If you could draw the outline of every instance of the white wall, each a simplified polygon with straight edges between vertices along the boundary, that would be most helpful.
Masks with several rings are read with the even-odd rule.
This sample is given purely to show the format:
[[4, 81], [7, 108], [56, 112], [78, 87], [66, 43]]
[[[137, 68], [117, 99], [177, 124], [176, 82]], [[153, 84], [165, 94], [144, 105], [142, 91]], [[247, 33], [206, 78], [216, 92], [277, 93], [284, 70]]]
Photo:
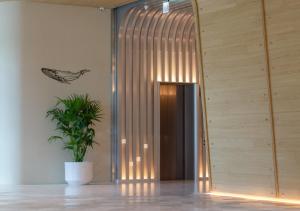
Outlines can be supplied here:
[[[47, 141], [48, 136], [53, 135], [54, 124], [45, 118], [45, 112], [56, 103], [55, 96], [64, 97], [74, 93], [88, 93], [93, 98], [102, 101], [105, 109], [105, 120], [96, 126], [97, 133], [96, 140], [101, 144], [88, 154], [88, 160], [95, 162], [95, 182], [105, 182], [110, 181], [111, 171], [111, 151], [110, 147], [111, 135], [111, 73], [110, 69], [111, 59], [110, 10], [100, 14], [96, 9], [91, 8], [18, 2], [0, 2], [0, 100], [0, 184], [31, 184], [64, 183], [64, 177], [63, 162], [72, 160], [69, 153], [61, 150], [62, 146], [58, 144], [50, 145]], [[39, 69], [46, 67], [75, 71], [86, 68], [93, 70], [70, 85], [61, 84], [43, 75]]]
[[18, 7], [14, 4], [10, 3], [0, 3], [0, 75], [1, 73], [0, 80], [0, 183], [13, 183], [20, 180], [20, 176], [19, 172], [20, 168], [20, 155], [21, 129], [20, 125], [21, 116], [20, 105], [21, 101], [20, 84], [21, 78], [20, 71], [21, 63], [20, 41], [19, 37], [20, 31], [20, 19], [21, 21], [20, 7]]

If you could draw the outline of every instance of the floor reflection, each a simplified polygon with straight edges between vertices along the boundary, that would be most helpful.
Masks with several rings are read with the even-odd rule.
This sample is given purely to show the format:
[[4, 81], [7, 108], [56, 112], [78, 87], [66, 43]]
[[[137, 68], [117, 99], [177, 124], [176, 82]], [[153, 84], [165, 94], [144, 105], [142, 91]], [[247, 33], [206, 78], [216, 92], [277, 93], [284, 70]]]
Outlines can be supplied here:
[[150, 196], [154, 195], [156, 190], [159, 190], [159, 183], [149, 182], [145, 182], [147, 183], [137, 183], [121, 184], [121, 192], [122, 196]]
[[35, 186], [21, 186], [5, 188], [0, 186], [0, 211], [21, 211], [42, 210], [61, 211], [65, 210], [80, 211], [117, 211], [121, 210], [136, 211], [153, 211], [157, 210], [168, 211], [210, 210], [217, 211], [277, 211], [300, 210], [300, 206], [292, 205], [278, 204], [239, 199], [198, 193], [203, 187], [207, 188], [207, 184], [195, 183], [191, 181], [173, 181], [175, 182], [147, 183], [133, 183], [114, 185], [115, 184], [97, 185], [92, 185], [76, 187], [61, 185]]

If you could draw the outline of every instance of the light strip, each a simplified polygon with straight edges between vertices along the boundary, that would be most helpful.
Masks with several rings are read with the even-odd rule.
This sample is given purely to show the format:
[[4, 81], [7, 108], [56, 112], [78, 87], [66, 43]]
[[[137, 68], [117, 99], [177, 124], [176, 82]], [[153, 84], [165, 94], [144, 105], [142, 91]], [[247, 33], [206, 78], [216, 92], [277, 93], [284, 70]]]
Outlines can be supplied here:
[[237, 194], [222, 192], [212, 192], [207, 194], [214, 196], [229, 197], [243, 199], [248, 200], [259, 201], [281, 203], [289, 204], [300, 205], [300, 200], [285, 199], [279, 198], [268, 197], [260, 196], [247, 195], [241, 194]]

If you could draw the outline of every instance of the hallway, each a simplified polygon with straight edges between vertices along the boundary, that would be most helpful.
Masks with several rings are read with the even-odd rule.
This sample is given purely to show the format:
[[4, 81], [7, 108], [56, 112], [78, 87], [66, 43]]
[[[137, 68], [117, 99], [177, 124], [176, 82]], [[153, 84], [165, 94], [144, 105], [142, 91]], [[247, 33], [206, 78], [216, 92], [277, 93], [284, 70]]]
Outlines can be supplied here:
[[258, 202], [242, 200], [198, 194], [193, 194], [195, 185], [191, 182], [164, 182], [160, 184], [129, 184], [113, 185], [109, 184], [105, 185], [94, 185], [78, 187], [69, 187], [61, 185], [35, 186], [27, 186], [5, 187], [0, 187], [0, 211], [26, 211], [37, 210], [44, 211], [49, 210], [54, 211], [69, 210], [92, 211], [96, 210], [113, 211], [125, 210], [136, 211], [150, 211], [154, 210], [173, 211], [177, 210], [184, 211], [192, 210], [217, 211], [274, 211], [299, 210], [300, 206], [287, 205], [287, 206], [263, 202]]

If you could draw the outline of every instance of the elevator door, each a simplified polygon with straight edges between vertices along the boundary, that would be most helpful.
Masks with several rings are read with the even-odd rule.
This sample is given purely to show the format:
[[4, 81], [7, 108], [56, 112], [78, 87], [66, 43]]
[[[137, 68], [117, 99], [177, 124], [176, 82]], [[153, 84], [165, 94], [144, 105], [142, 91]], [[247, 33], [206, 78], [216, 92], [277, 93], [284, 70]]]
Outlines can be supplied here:
[[192, 85], [161, 84], [160, 89], [160, 176], [161, 180], [194, 180], [194, 89]]

